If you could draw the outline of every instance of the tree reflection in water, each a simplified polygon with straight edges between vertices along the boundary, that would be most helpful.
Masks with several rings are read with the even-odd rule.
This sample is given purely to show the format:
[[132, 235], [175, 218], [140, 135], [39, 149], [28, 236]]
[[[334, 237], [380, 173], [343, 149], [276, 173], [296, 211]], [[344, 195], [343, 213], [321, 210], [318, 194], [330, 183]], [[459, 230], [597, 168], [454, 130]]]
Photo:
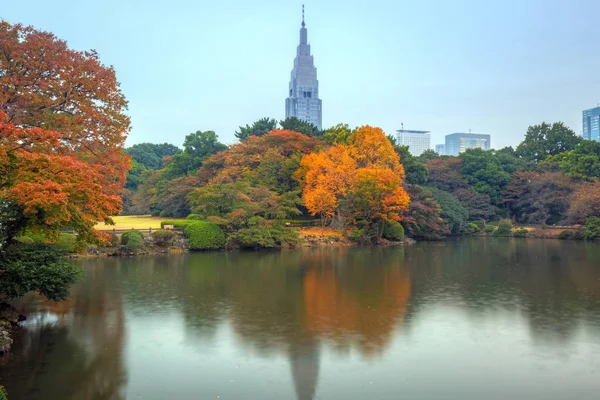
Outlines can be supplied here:
[[[160, 359], [165, 351], [178, 351], [191, 366], [207, 367], [203, 358], [211, 347], [227, 346], [269, 359], [288, 358], [297, 399], [314, 399], [318, 389], [321, 358], [358, 356], [372, 363], [385, 359], [391, 344], [427, 328], [432, 311], [452, 309], [481, 326], [501, 315], [528, 331], [533, 345], [564, 349], [578, 340], [581, 328], [600, 338], [600, 308], [600, 247], [596, 244], [528, 240], [474, 239], [451, 242], [418, 244], [407, 248], [319, 248], [277, 252], [202, 253], [167, 257], [85, 260], [86, 278], [74, 288], [72, 297], [67, 302], [47, 303], [32, 295], [22, 301], [24, 311], [33, 313], [23, 334], [18, 336], [10, 362], [0, 366], [0, 383], [8, 387], [11, 399], [123, 399], [135, 375], [124, 363], [125, 331], [159, 327], [165, 333], [182, 331], [184, 339], [163, 348], [140, 342], [149, 336], [133, 336], [127, 348], [149, 348]], [[155, 400], [145, 388], [152, 383], [138, 377], [136, 390]], [[182, 373], [182, 383], [188, 379], [195, 383], [198, 375], [191, 371]], [[185, 361], [175, 357], [169, 360], [174, 367]], [[246, 377], [261, 379], [261, 374], [248, 372]], [[196, 386], [188, 386], [183, 393], [197, 392]], [[154, 360], [130, 353], [134, 360]], [[233, 338], [223, 341], [224, 335], [233, 332]], [[146, 371], [162, 371], [160, 365]], [[222, 370], [217, 369], [212, 376], [218, 377]], [[174, 388], [161, 388], [167, 393]]]

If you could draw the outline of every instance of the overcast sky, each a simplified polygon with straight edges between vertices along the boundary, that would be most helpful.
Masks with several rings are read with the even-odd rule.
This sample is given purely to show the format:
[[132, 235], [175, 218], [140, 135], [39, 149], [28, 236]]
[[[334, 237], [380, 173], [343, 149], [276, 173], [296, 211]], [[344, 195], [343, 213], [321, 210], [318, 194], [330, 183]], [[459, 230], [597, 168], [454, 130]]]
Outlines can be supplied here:
[[[490, 133], [493, 148], [519, 144], [529, 124], [562, 121], [580, 134], [582, 109], [595, 107], [600, 101], [600, 0], [513, 0], [493, 1], [306, 0], [306, 23], [320, 83], [324, 128], [343, 121], [353, 126], [368, 124], [381, 127], [390, 134], [403, 123], [405, 128], [432, 131], [432, 145], [443, 142], [444, 135], [455, 132]], [[280, 0], [208, 0], [101, 0], [39, 0], [17, 1], [1, 0], [0, 18], [49, 30], [78, 50], [97, 49], [103, 63], [113, 65], [128, 101], [133, 128], [127, 144], [142, 142], [169, 142], [180, 146], [186, 134], [198, 130], [215, 130], [224, 143], [233, 143], [236, 128], [266, 116], [283, 120], [289, 78], [299, 34], [302, 1]]]

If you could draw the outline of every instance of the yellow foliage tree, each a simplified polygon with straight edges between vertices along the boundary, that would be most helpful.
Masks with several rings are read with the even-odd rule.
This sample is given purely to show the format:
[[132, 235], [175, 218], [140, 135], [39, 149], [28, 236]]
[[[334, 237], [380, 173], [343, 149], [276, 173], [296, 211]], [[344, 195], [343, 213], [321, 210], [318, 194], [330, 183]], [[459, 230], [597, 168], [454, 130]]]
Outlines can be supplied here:
[[408, 209], [410, 198], [402, 186], [405, 175], [399, 156], [381, 129], [368, 126], [360, 128], [349, 137], [347, 145], [337, 144], [322, 152], [309, 154], [302, 159], [300, 168], [294, 177], [303, 185], [303, 198], [305, 205], [311, 214], [321, 216], [323, 224], [334, 219], [338, 219], [340, 227], [345, 228], [350, 219], [364, 219], [375, 229], [377, 239], [381, 238], [385, 222], [399, 221], [403, 212]]

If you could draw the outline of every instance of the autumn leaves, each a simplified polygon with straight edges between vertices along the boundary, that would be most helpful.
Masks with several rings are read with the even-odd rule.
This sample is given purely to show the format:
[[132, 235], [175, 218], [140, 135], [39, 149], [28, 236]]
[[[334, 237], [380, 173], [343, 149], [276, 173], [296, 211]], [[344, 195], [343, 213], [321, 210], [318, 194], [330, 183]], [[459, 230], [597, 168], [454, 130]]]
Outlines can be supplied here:
[[376, 229], [377, 238], [381, 238], [384, 222], [399, 221], [403, 212], [407, 211], [410, 199], [402, 185], [405, 177], [404, 169], [394, 148], [381, 129], [368, 126], [363, 126], [355, 131], [349, 138], [346, 144], [337, 144], [319, 152], [306, 155], [301, 161], [301, 166], [294, 176], [303, 186], [302, 198], [311, 215], [320, 215], [324, 224], [332, 222], [342, 228], [356, 220], [363, 220]]

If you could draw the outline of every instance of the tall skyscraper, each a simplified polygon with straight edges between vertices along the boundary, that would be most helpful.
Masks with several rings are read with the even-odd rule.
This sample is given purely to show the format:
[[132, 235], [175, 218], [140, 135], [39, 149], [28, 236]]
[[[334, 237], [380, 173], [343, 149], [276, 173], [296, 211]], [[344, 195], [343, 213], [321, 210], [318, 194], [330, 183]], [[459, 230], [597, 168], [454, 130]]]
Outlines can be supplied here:
[[445, 136], [445, 155], [456, 156], [468, 149], [475, 148], [480, 148], [484, 150], [490, 150], [490, 145], [491, 139], [490, 135], [486, 134], [460, 133], [454, 133]]
[[598, 107], [582, 111], [582, 118], [583, 126], [582, 135], [584, 139], [591, 140], [600, 141], [600, 105]]
[[398, 145], [405, 145], [409, 147], [408, 149], [411, 154], [415, 156], [419, 156], [425, 151], [430, 149], [430, 136], [429, 131], [425, 131], [409, 130], [402, 129], [396, 131], [397, 135], [397, 141]]
[[318, 92], [318, 87], [317, 72], [307, 39], [307, 31], [304, 19], [304, 4], [302, 7], [302, 20], [300, 32], [300, 43], [297, 48], [297, 52], [294, 62], [294, 66], [291, 72], [291, 77], [289, 85], [289, 96], [286, 100], [286, 118], [292, 116], [302, 120], [316, 125], [318, 129], [322, 129], [322, 102], [319, 97]]

